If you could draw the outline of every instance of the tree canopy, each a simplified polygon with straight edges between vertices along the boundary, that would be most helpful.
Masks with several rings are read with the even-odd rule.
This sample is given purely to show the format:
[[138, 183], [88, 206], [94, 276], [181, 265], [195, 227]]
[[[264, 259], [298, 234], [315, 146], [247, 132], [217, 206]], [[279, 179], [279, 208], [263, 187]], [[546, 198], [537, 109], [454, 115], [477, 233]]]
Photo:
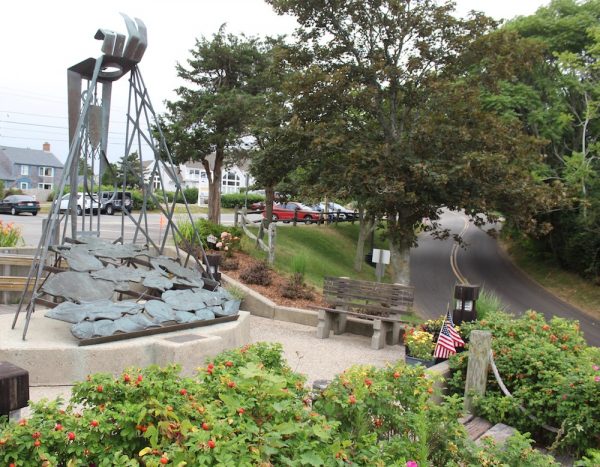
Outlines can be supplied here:
[[[313, 177], [330, 181], [337, 175], [336, 189], [347, 188], [350, 196], [362, 202], [371, 213], [386, 220], [395, 280], [408, 283], [408, 251], [416, 242], [416, 228], [426, 216], [435, 222], [443, 208], [464, 209], [479, 222], [501, 205], [522, 219], [530, 217], [536, 182], [530, 175], [537, 151], [534, 138], [529, 137], [516, 125], [484, 106], [483, 92], [517, 64], [510, 63], [511, 55], [481, 55], [495, 22], [478, 13], [464, 20], [454, 17], [452, 2], [381, 0], [351, 1], [297, 0], [267, 0], [278, 12], [296, 15], [300, 24], [296, 52], [298, 72], [295, 82], [294, 110], [313, 134], [313, 156], [306, 165]], [[473, 64], [488, 61], [488, 74], [470, 73]]]
[[[220, 191], [223, 165], [227, 151], [241, 146], [242, 138], [248, 134], [247, 128], [256, 102], [256, 96], [262, 89], [260, 78], [266, 63], [264, 43], [258, 39], [227, 34], [223, 25], [210, 41], [204, 37], [197, 39], [195, 47], [190, 52], [191, 56], [185, 65], [177, 64], [177, 75], [189, 84], [176, 89], [178, 100], [167, 103], [168, 110], [162, 120], [165, 127], [165, 135], [175, 163], [183, 163], [190, 160], [201, 161], [208, 175], [209, 187], [209, 219], [215, 222], [220, 221]], [[207, 158], [212, 153], [216, 154], [212, 168]]]

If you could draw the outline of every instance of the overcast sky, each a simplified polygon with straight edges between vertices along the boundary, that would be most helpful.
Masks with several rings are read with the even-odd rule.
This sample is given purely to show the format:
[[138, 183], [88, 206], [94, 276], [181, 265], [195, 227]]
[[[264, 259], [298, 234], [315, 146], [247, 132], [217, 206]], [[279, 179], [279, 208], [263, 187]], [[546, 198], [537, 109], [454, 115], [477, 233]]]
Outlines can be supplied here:
[[[143, 19], [148, 29], [148, 48], [140, 64], [140, 69], [154, 107], [160, 113], [164, 108], [163, 101], [175, 98], [173, 89], [179, 85], [175, 71], [175, 64], [186, 60], [198, 37], [203, 36], [209, 37], [217, 31], [221, 24], [227, 23], [227, 32], [255, 35], [292, 34], [296, 23], [292, 18], [277, 16], [263, 0], [180, 0], [161, 1], [143, 0], [103, 0], [97, 3], [60, 0], [51, 1], [33, 0], [1, 1], [0, 54], [0, 145], [41, 149], [44, 141], [50, 142], [53, 153], [63, 162], [68, 154], [66, 69], [89, 57], [99, 57], [101, 42], [92, 39], [97, 29], [102, 28], [124, 33], [126, 29], [119, 12]], [[457, 12], [462, 15], [475, 8], [497, 19], [509, 19], [515, 16], [532, 14], [539, 7], [547, 4], [549, 0], [457, 0]], [[123, 78], [114, 84], [108, 155], [112, 162], [122, 157], [125, 130], [123, 125], [127, 103], [127, 80]]]

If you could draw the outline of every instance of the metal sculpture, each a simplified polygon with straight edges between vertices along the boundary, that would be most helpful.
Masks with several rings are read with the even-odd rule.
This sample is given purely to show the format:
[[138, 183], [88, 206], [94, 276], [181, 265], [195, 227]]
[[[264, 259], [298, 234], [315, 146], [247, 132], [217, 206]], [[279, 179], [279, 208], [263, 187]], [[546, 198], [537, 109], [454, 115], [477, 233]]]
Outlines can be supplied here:
[[[89, 58], [68, 69], [68, 107], [70, 148], [64, 172], [43, 231], [29, 274], [26, 289], [33, 288], [32, 296], [26, 308], [26, 321], [23, 333], [24, 340], [37, 302], [53, 309], [46, 316], [74, 323], [73, 334], [89, 343], [150, 333], [169, 331], [182, 326], [204, 325], [221, 320], [234, 319], [237, 312], [236, 303], [216, 282], [210, 270], [205, 270], [203, 264], [208, 264], [199, 233], [193, 230], [200, 257], [191, 254], [193, 247], [187, 243], [185, 251], [179, 248], [178, 241], [187, 242], [174, 222], [175, 200], [170, 205], [164, 192], [163, 173], [170, 177], [176, 187], [175, 198], [183, 197], [188, 220], [195, 226], [169, 151], [138, 66], [146, 50], [148, 42], [146, 26], [139, 18], [133, 20], [122, 13], [127, 29], [127, 35], [100, 28], [93, 37], [102, 41], [102, 55], [98, 58]], [[122, 209], [120, 237], [113, 245], [101, 240], [100, 183], [105, 172], [112, 170], [106, 155], [108, 143], [112, 84], [129, 73], [129, 93], [124, 156], [131, 155], [135, 147], [140, 163], [137, 170], [127, 164], [122, 170], [121, 185], [113, 188], [121, 191], [124, 200], [128, 176], [132, 178], [142, 187], [143, 199], [141, 211], [135, 218], [128, 209]], [[151, 236], [146, 208], [150, 200], [168, 220], [165, 228], [156, 239]], [[144, 148], [143, 142], [149, 147], [155, 162], [152, 172], [145, 183], [142, 165]], [[89, 197], [89, 215], [84, 208], [80, 217], [77, 213], [77, 185], [83, 184], [84, 198]], [[176, 260], [163, 257], [168, 237], [175, 239]], [[68, 210], [61, 216], [60, 201], [66, 191], [67, 183], [71, 185]], [[125, 243], [125, 221], [133, 222], [135, 229], [131, 243]], [[122, 300], [123, 294], [135, 297], [122, 305], [108, 306], [115, 296]], [[12, 324], [13, 330], [25, 302], [24, 295], [20, 302]], [[156, 196], [152, 181], [160, 180], [161, 196]], [[82, 177], [78, 175], [81, 167], [85, 168]]]

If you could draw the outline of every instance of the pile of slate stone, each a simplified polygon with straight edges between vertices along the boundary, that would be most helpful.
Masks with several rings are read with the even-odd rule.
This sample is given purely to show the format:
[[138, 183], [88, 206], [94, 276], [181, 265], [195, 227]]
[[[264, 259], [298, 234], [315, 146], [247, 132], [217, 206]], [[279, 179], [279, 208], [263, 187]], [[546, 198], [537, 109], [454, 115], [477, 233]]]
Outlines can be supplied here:
[[[72, 334], [79, 339], [110, 336], [121, 333], [128, 333], [161, 327], [167, 328], [175, 324], [190, 323], [238, 314], [240, 302], [236, 300], [222, 287], [218, 287], [213, 291], [205, 289], [201, 272], [181, 266], [177, 261], [167, 257], [151, 257], [147, 249], [135, 244], [112, 244], [97, 238], [90, 238], [79, 244], [67, 244], [50, 248], [68, 262], [69, 270], [51, 275], [40, 289], [43, 293], [66, 300], [47, 312], [45, 316], [72, 323]], [[120, 292], [127, 292], [137, 282], [148, 294], [140, 299], [115, 301], [114, 297]], [[146, 258], [141, 264], [150, 264], [150, 267], [143, 267], [133, 260], [142, 257]]]

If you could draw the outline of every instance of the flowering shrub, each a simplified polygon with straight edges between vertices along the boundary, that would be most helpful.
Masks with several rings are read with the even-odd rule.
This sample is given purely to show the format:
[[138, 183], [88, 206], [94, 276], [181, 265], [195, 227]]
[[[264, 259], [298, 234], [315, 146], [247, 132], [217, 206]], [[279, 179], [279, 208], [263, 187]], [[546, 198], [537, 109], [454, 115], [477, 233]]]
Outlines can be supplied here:
[[[580, 455], [588, 448], [598, 447], [600, 437], [600, 348], [587, 346], [580, 332], [578, 323], [555, 317], [548, 323], [541, 314], [532, 311], [519, 318], [502, 312], [490, 314], [487, 320], [463, 324], [463, 332], [468, 333], [473, 329], [491, 330], [493, 338], [492, 344], [495, 363], [503, 380], [514, 398], [504, 397], [490, 371], [485, 397], [475, 400], [479, 412], [493, 423], [501, 422], [506, 423], [524, 432], [530, 432], [539, 440], [549, 443], [554, 443], [554, 447]], [[467, 363], [467, 353], [462, 353], [450, 358], [450, 365], [454, 372], [449, 387], [462, 394]], [[558, 435], [542, 429], [542, 423], [561, 429]], [[533, 418], [525, 417], [518, 407], [522, 405]]]
[[17, 245], [22, 238], [20, 229], [11, 222], [5, 224], [0, 219], [0, 247], [13, 247]]
[[239, 244], [239, 240], [242, 234], [241, 229], [233, 226], [225, 226], [211, 222], [205, 219], [196, 219], [193, 225], [187, 220], [177, 221], [177, 227], [179, 231], [177, 235], [177, 241], [183, 249], [186, 247], [186, 242], [183, 241], [184, 238], [193, 248], [197, 248], [198, 240], [194, 231], [194, 226], [197, 231], [204, 249], [215, 248], [214, 244], [209, 245], [206, 238], [212, 235], [217, 238], [217, 242], [221, 239], [221, 235], [225, 232], [229, 233], [232, 237], [237, 237], [236, 243]]
[[[4, 465], [26, 466], [33, 465], [157, 466], [161, 465], [188, 466], [237, 465], [343, 466], [348, 464], [376, 466], [397, 465], [481, 465], [480, 459], [494, 459], [494, 450], [476, 448], [465, 436], [464, 428], [458, 422], [460, 401], [456, 396], [440, 406], [431, 403], [432, 384], [421, 367], [405, 367], [402, 363], [385, 369], [356, 367], [339, 376], [313, 403], [302, 377], [291, 370], [283, 359], [280, 345], [262, 343], [222, 353], [199, 369], [195, 378], [182, 378], [176, 365], [165, 368], [128, 369], [117, 377], [107, 374], [95, 374], [74, 386], [69, 404], [61, 410], [61, 400], [32, 404], [32, 418], [17, 423], [0, 420], [0, 462]], [[545, 463], [533, 463], [529, 441], [520, 437], [521, 450], [511, 450], [511, 462], [498, 450], [497, 457], [507, 465], [554, 465], [544, 455]], [[502, 465], [491, 461], [486, 465]]]
[[224, 251], [228, 257], [232, 256], [234, 249], [239, 249], [240, 243], [240, 238], [231, 234], [231, 233], [227, 231], [221, 232], [219, 241], [215, 245], [216, 250]]
[[429, 332], [422, 330], [419, 328], [409, 328], [404, 335], [404, 341], [406, 348], [407, 355], [424, 360], [433, 360], [433, 352], [435, 347], [435, 343], [433, 340], [433, 334]]

